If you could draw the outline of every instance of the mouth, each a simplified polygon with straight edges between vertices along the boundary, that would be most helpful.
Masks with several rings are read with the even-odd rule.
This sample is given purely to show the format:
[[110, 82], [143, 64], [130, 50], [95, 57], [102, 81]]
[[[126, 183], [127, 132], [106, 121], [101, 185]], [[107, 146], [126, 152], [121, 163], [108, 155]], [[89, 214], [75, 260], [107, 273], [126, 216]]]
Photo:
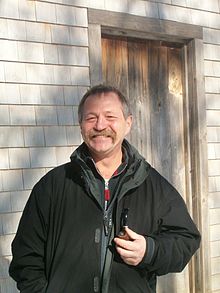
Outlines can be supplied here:
[[110, 135], [92, 135], [91, 137], [92, 139], [100, 137], [105, 138], [112, 138], [112, 136]]
[[94, 134], [91, 136], [96, 137], [100, 137], [98, 136], [106, 137], [110, 137], [113, 135], [109, 134]]

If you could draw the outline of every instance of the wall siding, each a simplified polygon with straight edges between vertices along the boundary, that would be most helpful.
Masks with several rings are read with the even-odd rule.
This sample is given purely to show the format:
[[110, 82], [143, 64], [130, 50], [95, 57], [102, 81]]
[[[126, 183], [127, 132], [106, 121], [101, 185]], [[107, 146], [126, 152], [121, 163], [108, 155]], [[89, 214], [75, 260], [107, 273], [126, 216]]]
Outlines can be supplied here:
[[71, 153], [82, 141], [77, 120], [77, 106], [82, 95], [90, 85], [88, 47], [88, 27], [87, 8], [94, 8], [192, 24], [203, 26], [204, 30], [204, 58], [207, 116], [207, 127], [209, 182], [210, 240], [212, 290], [216, 293], [220, 292], [220, 131], [220, 2], [216, 0], [209, 1], [197, 0], [159, 0], [145, 1], [123, 0], [114, 1], [106, 0], [49, 0], [39, 1], [17, 0], [1, 0], [0, 5], [0, 155], [0, 289], [2, 293], [17, 292], [15, 284], [8, 276], [8, 268], [11, 257], [10, 245], [15, 233], [23, 209], [33, 185], [51, 168], [68, 160]]

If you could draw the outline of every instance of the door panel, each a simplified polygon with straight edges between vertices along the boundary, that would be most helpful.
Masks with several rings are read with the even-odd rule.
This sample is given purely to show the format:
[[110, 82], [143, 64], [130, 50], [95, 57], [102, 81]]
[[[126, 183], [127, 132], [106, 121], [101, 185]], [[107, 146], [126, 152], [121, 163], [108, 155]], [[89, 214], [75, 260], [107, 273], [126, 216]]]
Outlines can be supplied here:
[[[184, 124], [183, 109], [184, 105], [183, 96], [183, 67], [182, 49], [168, 44], [164, 44], [158, 41], [151, 41], [132, 39], [127, 38], [119, 39], [106, 36], [102, 38], [102, 53], [103, 81], [119, 88], [129, 98], [134, 118], [133, 127], [128, 139], [153, 166], [176, 187], [186, 201], [188, 201], [186, 194], [186, 166], [185, 162], [186, 152], [184, 141]], [[181, 274], [172, 274], [159, 278], [158, 287], [158, 293], [190, 293], [189, 274], [188, 266]]]

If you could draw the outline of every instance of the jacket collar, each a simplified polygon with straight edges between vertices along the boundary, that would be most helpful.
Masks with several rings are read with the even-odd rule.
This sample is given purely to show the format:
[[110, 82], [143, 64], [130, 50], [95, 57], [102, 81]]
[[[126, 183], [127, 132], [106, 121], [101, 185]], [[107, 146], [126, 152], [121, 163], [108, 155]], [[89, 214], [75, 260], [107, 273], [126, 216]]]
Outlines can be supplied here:
[[[122, 187], [120, 193], [120, 198], [129, 190], [134, 188], [140, 185], [148, 177], [149, 171], [151, 167], [149, 163], [147, 163], [144, 157], [140, 155], [140, 154], [128, 141], [124, 139], [122, 145], [125, 149], [127, 153], [128, 162], [127, 163], [127, 169], [123, 178], [122, 183]], [[91, 169], [87, 163], [88, 158], [91, 158], [88, 148], [84, 142], [71, 154], [71, 162], [75, 164], [79, 164], [81, 168], [82, 177], [85, 183], [87, 189], [96, 199], [99, 203], [99, 194], [98, 189], [99, 187], [93, 173]]]

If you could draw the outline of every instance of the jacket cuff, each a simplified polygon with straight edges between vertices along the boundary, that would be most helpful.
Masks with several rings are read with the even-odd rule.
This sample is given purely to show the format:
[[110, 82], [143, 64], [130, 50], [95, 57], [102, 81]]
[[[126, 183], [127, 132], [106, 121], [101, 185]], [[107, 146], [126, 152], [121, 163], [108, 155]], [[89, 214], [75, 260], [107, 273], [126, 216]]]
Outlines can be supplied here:
[[151, 263], [155, 250], [155, 242], [153, 238], [145, 236], [146, 244], [147, 249], [146, 250], [145, 254], [142, 260], [139, 264], [138, 267], [140, 268], [144, 268]]
[[155, 242], [153, 238], [149, 237], [145, 237], [147, 244], [147, 252], [144, 258], [144, 261], [146, 264], [150, 264], [154, 254], [155, 248]]

